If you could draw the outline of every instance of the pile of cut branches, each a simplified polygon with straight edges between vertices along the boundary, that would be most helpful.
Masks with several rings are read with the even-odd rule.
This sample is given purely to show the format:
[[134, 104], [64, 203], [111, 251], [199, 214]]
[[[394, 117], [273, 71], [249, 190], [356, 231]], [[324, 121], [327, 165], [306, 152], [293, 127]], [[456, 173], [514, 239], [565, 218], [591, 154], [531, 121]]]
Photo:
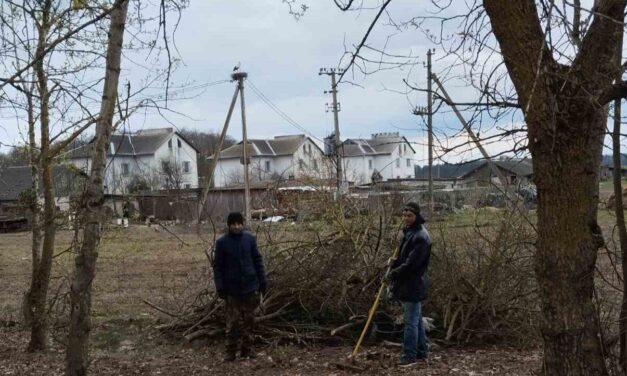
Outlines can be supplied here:
[[[399, 242], [400, 219], [394, 210], [369, 211], [369, 215], [357, 214], [345, 220], [346, 209], [339, 205], [331, 205], [323, 220], [304, 223], [265, 223], [254, 228], [265, 260], [268, 278], [268, 293], [262, 300], [256, 316], [258, 338], [269, 343], [286, 342], [305, 344], [315, 342], [334, 343], [346, 338], [354, 339], [361, 329], [384, 275], [388, 259]], [[509, 341], [514, 337], [535, 337], [534, 325], [537, 308], [530, 257], [533, 251], [533, 232], [521, 218], [505, 212], [489, 225], [460, 229], [443, 222], [430, 224], [434, 245], [429, 275], [432, 291], [424, 309], [424, 315], [434, 318], [437, 329], [430, 337], [438, 337], [449, 343], [464, 343], [472, 340]], [[200, 338], [221, 338], [224, 332], [224, 302], [218, 298], [212, 289], [205, 289], [185, 312], [173, 314], [174, 320], [159, 326], [160, 330], [191, 341]], [[384, 302], [380, 308], [388, 318], [398, 316], [401, 307]], [[355, 213], [364, 212], [358, 208]]]
[[[384, 274], [387, 260], [396, 246], [399, 227], [397, 215], [358, 216], [349, 220], [344, 219], [345, 206], [337, 204], [329, 207], [323, 220], [305, 223], [264, 223], [254, 228], [265, 262], [269, 287], [256, 313], [257, 336], [268, 342], [286, 341], [298, 343], [327, 342], [338, 342], [344, 336], [353, 336], [361, 328]], [[167, 312], [174, 320], [157, 326], [159, 330], [182, 337], [189, 341], [199, 338], [220, 338], [224, 332], [224, 303], [212, 289], [204, 289], [184, 313]], [[155, 309], [164, 310], [152, 304]]]

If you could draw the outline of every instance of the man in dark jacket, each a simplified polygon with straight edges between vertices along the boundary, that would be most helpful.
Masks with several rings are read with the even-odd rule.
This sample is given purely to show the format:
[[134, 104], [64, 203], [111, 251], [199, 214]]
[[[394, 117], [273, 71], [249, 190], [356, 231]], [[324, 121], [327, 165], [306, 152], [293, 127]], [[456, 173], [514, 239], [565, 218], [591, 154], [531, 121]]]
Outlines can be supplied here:
[[402, 217], [405, 225], [403, 239], [400, 246], [398, 258], [392, 261], [391, 268], [388, 276], [391, 286], [393, 297], [403, 303], [404, 313], [404, 328], [403, 355], [400, 362], [400, 366], [408, 366], [414, 364], [418, 360], [427, 358], [428, 352], [425, 329], [422, 321], [421, 303], [427, 296], [427, 270], [431, 249], [431, 241], [430, 236], [423, 224], [425, 221], [420, 213], [420, 208], [417, 203], [409, 202], [403, 209]]
[[258, 249], [256, 239], [252, 234], [243, 231], [244, 219], [240, 212], [229, 213], [227, 220], [228, 233], [216, 241], [213, 269], [215, 286], [220, 299], [225, 299], [226, 311], [226, 354], [225, 361], [233, 361], [236, 357], [238, 342], [242, 336], [241, 353], [242, 358], [255, 358], [252, 348], [254, 323], [254, 313], [259, 303], [260, 294], [265, 294], [266, 286], [266, 277], [262, 257]]

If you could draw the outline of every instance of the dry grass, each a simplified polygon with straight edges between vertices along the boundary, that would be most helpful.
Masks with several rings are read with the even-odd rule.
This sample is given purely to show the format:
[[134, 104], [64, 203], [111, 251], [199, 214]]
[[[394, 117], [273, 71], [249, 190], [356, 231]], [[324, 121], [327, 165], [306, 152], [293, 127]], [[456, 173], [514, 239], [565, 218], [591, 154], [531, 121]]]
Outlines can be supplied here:
[[[173, 228], [168, 230], [179, 232], [175, 236], [157, 227], [132, 226], [126, 229], [113, 228], [106, 232], [100, 250], [94, 287], [92, 312], [96, 323], [143, 319], [153, 320], [159, 318], [159, 313], [147, 306], [142, 299], [146, 299], [176, 312], [200, 288], [210, 287], [211, 279], [208, 270], [209, 264], [204, 252], [205, 244], [196, 234], [181, 228]], [[30, 250], [30, 233], [4, 234], [0, 236], [0, 283], [3, 287], [0, 291], [0, 311], [5, 320], [19, 321], [22, 295], [29, 285], [31, 263]], [[50, 295], [66, 291], [73, 260], [72, 252], [63, 252], [70, 246], [73, 236], [72, 231], [62, 230], [57, 233], [56, 252], [60, 254], [54, 261]]]

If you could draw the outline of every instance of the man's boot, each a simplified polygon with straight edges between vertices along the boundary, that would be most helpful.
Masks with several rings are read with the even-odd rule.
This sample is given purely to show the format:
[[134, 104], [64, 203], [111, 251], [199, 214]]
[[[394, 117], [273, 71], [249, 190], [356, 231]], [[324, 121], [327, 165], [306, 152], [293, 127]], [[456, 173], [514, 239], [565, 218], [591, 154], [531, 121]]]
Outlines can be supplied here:
[[225, 362], [232, 362], [236, 360], [237, 346], [237, 344], [229, 343], [227, 343], [225, 356], [224, 361]]
[[254, 351], [253, 352], [251, 348], [242, 348], [241, 351], [241, 358], [246, 359], [255, 359], [256, 357], [256, 355]]

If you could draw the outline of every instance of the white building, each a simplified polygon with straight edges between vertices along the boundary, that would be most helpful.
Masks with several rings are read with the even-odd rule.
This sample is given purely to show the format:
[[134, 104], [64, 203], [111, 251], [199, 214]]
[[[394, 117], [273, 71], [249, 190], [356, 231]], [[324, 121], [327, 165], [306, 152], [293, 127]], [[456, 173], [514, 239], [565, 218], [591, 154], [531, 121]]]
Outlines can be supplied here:
[[[135, 186], [156, 190], [161, 189], [171, 189], [194, 188], [198, 187], [197, 150], [179, 133], [172, 128], [163, 128], [159, 129], [146, 129], [133, 134], [114, 134], [108, 151], [105, 184], [105, 193], [112, 194], [126, 194]], [[91, 166], [90, 143], [71, 152], [69, 156], [71, 162], [79, 168], [89, 174]]]
[[373, 175], [380, 174], [380, 179], [384, 181], [390, 179], [411, 178], [415, 177], [414, 161], [415, 151], [406, 138], [396, 133], [383, 133], [373, 134], [371, 139], [348, 139], [342, 143], [340, 152], [342, 156], [342, 163], [346, 180], [358, 184], [370, 183], [373, 179]]
[[[250, 160], [250, 181], [291, 180], [302, 179], [306, 177], [319, 178], [328, 177], [328, 166], [323, 151], [308, 137], [304, 135], [288, 135], [284, 136], [277, 136], [272, 139], [249, 139], [247, 149]], [[242, 184], [244, 179], [243, 150], [243, 141], [221, 151], [214, 175], [214, 187], [222, 187]]]

